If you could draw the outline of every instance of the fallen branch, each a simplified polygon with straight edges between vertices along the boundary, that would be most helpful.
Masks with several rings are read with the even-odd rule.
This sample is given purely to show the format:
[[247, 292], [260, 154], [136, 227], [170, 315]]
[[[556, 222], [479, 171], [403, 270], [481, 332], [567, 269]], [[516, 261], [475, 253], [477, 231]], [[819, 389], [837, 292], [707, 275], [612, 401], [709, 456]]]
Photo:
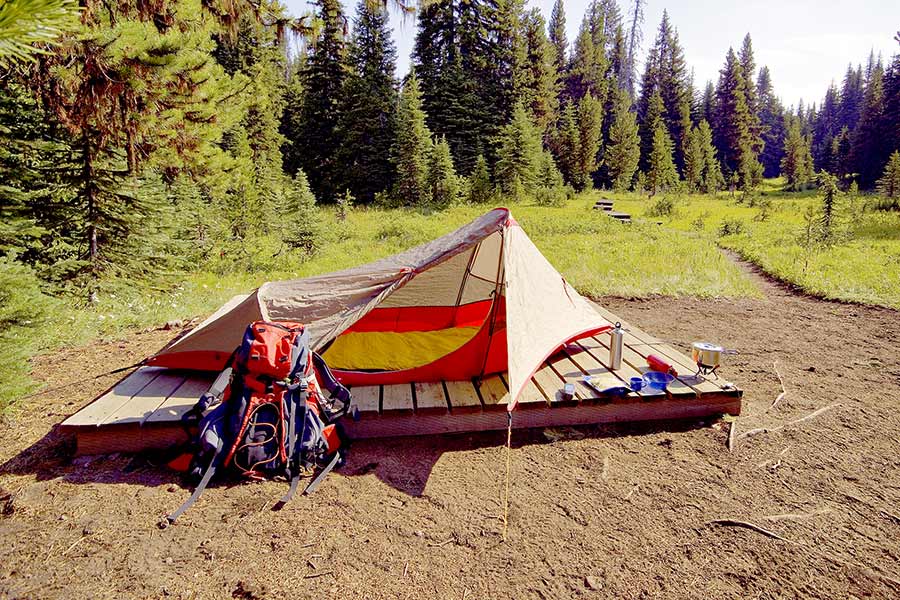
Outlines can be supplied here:
[[731, 421], [727, 441], [727, 449], [732, 453], [734, 446], [737, 427], [737, 419]]
[[752, 437], [759, 434], [766, 433], [773, 433], [789, 427], [806, 421], [814, 418], [840, 405], [840, 403], [833, 403], [833, 404], [820, 408], [805, 416], [776, 427], [768, 428], [759, 428], [750, 430], [739, 435], [737, 439], [742, 439]]
[[333, 575], [333, 571], [324, 571], [324, 572], [308, 574], [304, 576], [304, 579], [311, 579], [320, 577], [328, 575]]
[[786, 389], [783, 378], [778, 369], [777, 365], [777, 361], [773, 362], [773, 367], [778, 378], [781, 386], [782, 391], [774, 400], [770, 406], [768, 410], [773, 410], [778, 404], [781, 400], [785, 398], [786, 394]]
[[456, 538], [451, 538], [442, 542], [436, 543], [429, 543], [428, 546], [431, 547], [443, 547], [450, 543], [454, 542]]
[[797, 543], [783, 537], [776, 533], [749, 522], [732, 519], [716, 519], [709, 522], [709, 523], [718, 525], [740, 527], [752, 530], [765, 536], [792, 544], [796, 544]]

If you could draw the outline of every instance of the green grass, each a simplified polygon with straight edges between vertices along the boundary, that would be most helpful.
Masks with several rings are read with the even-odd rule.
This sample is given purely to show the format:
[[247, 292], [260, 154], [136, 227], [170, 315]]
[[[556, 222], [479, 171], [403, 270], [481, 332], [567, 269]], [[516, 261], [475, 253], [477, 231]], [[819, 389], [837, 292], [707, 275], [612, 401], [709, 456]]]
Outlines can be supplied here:
[[[768, 187], [755, 202], [739, 202], [728, 194], [716, 196], [688, 196], [677, 199], [675, 215], [665, 217], [645, 217], [649, 220], [663, 222], [663, 228], [692, 233], [735, 251], [773, 275], [798, 286], [809, 293], [826, 298], [884, 306], [900, 309], [900, 213], [866, 210], [866, 198], [851, 199], [844, 196], [839, 199], [839, 222], [834, 243], [828, 244], [806, 244], [804, 212], [810, 207], [820, 209], [821, 197], [816, 190], [789, 195], [772, 189], [778, 183], [768, 182]], [[617, 208], [638, 215], [645, 215], [653, 202], [632, 195], [614, 195]], [[739, 223], [742, 230], [739, 234], [720, 236], [724, 222]], [[767, 220], [760, 221], [760, 200], [771, 202]]]
[[[760, 207], [738, 202], [729, 195], [677, 197], [673, 215], [649, 217], [654, 201], [642, 195], [594, 192], [581, 195], [561, 207], [543, 207], [528, 203], [510, 204], [513, 214], [541, 251], [581, 293], [591, 296], [649, 296], [752, 297], [761, 294], [752, 281], [717, 248], [731, 248], [773, 274], [820, 296], [900, 308], [900, 214], [863, 211], [863, 201], [842, 200], [843, 225], [840, 243], [807, 248], [803, 242], [804, 210], [821, 202], [816, 192], [781, 194], [779, 181], [770, 181], [761, 190], [762, 198], [771, 202], [768, 219], [759, 222]], [[22, 363], [27, 355], [49, 352], [61, 346], [81, 344], [98, 337], [116, 338], [138, 329], [172, 320], [206, 316], [236, 293], [247, 293], [265, 281], [310, 276], [362, 264], [406, 249], [449, 232], [492, 208], [487, 206], [457, 206], [438, 213], [370, 208], [352, 208], [346, 221], [339, 222], [332, 207], [319, 208], [323, 228], [321, 249], [312, 257], [285, 251], [271, 238], [250, 241], [240, 259], [235, 256], [220, 256], [194, 271], [152, 285], [124, 280], [107, 282], [96, 303], [85, 306], [73, 298], [48, 300], [46, 316], [25, 326], [13, 326], [0, 339], [4, 355]], [[27, 389], [22, 368], [13, 368], [0, 365], [0, 413]], [[635, 222], [624, 226], [591, 207], [599, 196], [613, 197], [617, 210], [631, 213]], [[742, 233], [720, 236], [723, 222], [739, 223]]]

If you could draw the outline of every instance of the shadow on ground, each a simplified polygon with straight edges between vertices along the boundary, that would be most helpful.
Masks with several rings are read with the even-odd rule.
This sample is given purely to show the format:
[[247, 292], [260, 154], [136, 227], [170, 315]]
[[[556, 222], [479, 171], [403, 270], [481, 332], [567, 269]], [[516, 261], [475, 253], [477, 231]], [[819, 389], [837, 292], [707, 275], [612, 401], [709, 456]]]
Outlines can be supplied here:
[[[163, 451], [149, 451], [135, 455], [113, 454], [106, 456], [75, 456], [75, 440], [73, 434], [63, 433], [57, 425], [41, 439], [0, 466], [0, 475], [33, 475], [39, 482], [57, 479], [74, 484], [98, 483], [143, 485], [151, 487], [176, 483], [186, 483], [186, 478], [180, 473], [167, 467], [167, 463], [185, 451], [182, 447]], [[346, 463], [336, 472], [336, 476], [353, 477], [373, 474], [385, 484], [411, 497], [421, 497], [434, 466], [444, 454], [502, 447], [506, 442], [506, 432], [499, 431], [355, 441], [350, 447]], [[667, 432], [675, 434], [684, 433], [709, 426], [716, 418], [577, 426], [513, 430], [512, 448], [554, 443], [559, 443], [565, 459], [565, 441], [589, 439], [624, 438]], [[243, 480], [224, 478], [211, 487], [241, 484]]]

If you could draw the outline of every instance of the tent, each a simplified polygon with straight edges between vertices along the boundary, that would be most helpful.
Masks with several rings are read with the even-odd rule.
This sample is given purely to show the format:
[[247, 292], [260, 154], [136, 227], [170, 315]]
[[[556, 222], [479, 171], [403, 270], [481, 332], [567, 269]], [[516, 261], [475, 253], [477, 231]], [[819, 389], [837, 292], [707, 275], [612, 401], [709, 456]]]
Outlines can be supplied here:
[[312, 348], [322, 353], [338, 378], [347, 385], [370, 385], [469, 379], [507, 371], [512, 409], [523, 387], [545, 360], [567, 342], [607, 331], [612, 327], [560, 275], [535, 246], [506, 209], [497, 208], [444, 237], [364, 266], [304, 279], [265, 283], [249, 295], [236, 297], [191, 332], [177, 339], [146, 362], [151, 366], [214, 371], [222, 370], [233, 349], [240, 343], [246, 325], [255, 320], [291, 320], [305, 323], [310, 331]]

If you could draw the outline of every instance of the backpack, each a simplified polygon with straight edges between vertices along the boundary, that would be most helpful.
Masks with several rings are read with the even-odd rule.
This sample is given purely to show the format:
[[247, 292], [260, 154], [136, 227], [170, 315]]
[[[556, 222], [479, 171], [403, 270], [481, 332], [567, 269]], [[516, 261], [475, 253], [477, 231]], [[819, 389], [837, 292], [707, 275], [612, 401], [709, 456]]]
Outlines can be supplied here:
[[[276, 506], [276, 510], [284, 506], [296, 492], [301, 475], [320, 471], [304, 490], [304, 494], [312, 493], [330, 471], [343, 460], [344, 436], [337, 419], [353, 410], [348, 389], [337, 382], [322, 358], [308, 349], [309, 336], [303, 325], [297, 323], [256, 321], [248, 326], [242, 342], [229, 359], [226, 368], [184, 418], [187, 425], [196, 425], [190, 474], [199, 481], [191, 497], [166, 520], [171, 524], [196, 501], [217, 471], [226, 470], [245, 478], [256, 480], [284, 476], [290, 483], [289, 490]], [[323, 398], [319, 385], [319, 377], [330, 395], [327, 400]]]

